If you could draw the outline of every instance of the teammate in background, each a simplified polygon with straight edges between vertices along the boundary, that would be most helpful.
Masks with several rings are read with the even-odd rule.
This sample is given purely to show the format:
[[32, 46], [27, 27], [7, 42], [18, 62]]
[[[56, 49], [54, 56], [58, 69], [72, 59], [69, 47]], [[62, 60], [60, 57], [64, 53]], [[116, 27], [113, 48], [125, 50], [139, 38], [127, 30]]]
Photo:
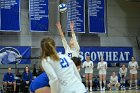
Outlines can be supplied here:
[[110, 90], [112, 90], [113, 85], [117, 91], [118, 90], [120, 85], [118, 81], [118, 77], [114, 71], [110, 77], [110, 81], [109, 86]]
[[4, 75], [3, 80], [4, 84], [3, 82], [4, 87], [6, 87], [10, 85], [13, 85], [14, 87], [14, 92], [16, 92], [16, 84], [13, 73], [10, 71], [12, 70], [10, 66], [8, 69], [8, 72], [5, 74]]
[[139, 66], [138, 67], [138, 63], [139, 62], [135, 61], [135, 57], [132, 57], [131, 61], [129, 62], [128, 67], [130, 70], [130, 85], [129, 89], [133, 88], [132, 87], [132, 80], [135, 80], [135, 88], [138, 89], [137, 84], [137, 70]]
[[85, 87], [82, 82], [81, 79], [80, 75], [74, 63], [68, 56], [64, 55], [58, 55], [55, 48], [55, 41], [53, 39], [49, 38], [43, 38], [41, 42], [41, 46], [42, 52], [41, 54], [42, 66], [44, 70], [47, 74], [49, 78], [49, 82], [51, 89], [51, 93], [86, 93], [86, 91]]
[[75, 35], [74, 28], [74, 22], [72, 22], [71, 21], [70, 26], [72, 37], [70, 40], [69, 45], [68, 44], [66, 40], [63, 32], [62, 29], [60, 22], [59, 21], [56, 25], [58, 29], [58, 31], [61, 37], [63, 45], [65, 50], [65, 54], [70, 57], [72, 58], [73, 57], [79, 57], [79, 54], [80, 48]]
[[[97, 70], [98, 68], [99, 72], [99, 78], [100, 82], [99, 80], [100, 87], [101, 92], [103, 90], [104, 91], [105, 90], [106, 82], [106, 74], [107, 66], [107, 62], [105, 62], [103, 58], [102, 56], [100, 60], [102, 61], [98, 62]], [[104, 87], [102, 87], [102, 86], [102, 81], [104, 85]]]
[[90, 83], [90, 90], [89, 91], [92, 92], [92, 83], [93, 71], [93, 67], [94, 67], [93, 63], [90, 59], [90, 56], [86, 56], [86, 60], [83, 64], [82, 68], [85, 68], [85, 72], [86, 76], [85, 75], [86, 83], [86, 87], [88, 91], [88, 87], [89, 81]]
[[119, 71], [119, 72], [121, 79], [120, 84], [121, 82], [121, 90], [126, 90], [125, 85], [126, 77], [127, 71], [127, 67], [126, 69], [125, 65], [122, 65], [122, 66]]

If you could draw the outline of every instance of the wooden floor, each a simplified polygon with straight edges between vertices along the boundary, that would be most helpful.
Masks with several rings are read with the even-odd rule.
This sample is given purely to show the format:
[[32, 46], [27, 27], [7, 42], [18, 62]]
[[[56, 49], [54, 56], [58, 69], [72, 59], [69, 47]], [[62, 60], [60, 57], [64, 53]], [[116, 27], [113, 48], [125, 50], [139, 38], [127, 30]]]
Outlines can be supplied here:
[[140, 90], [129, 90], [123, 91], [119, 90], [121, 91], [100, 91], [88, 92], [91, 93], [140, 93]]

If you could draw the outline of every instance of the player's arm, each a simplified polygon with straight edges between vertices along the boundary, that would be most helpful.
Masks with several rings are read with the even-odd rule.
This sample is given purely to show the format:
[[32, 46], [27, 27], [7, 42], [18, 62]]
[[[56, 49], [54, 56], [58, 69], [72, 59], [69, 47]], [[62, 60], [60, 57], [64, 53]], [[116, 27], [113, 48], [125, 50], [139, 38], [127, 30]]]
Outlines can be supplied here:
[[70, 26], [72, 37], [73, 38], [76, 49], [79, 51], [80, 49], [76, 36], [74, 30], [74, 22], [72, 22], [71, 21]]
[[122, 76], [121, 69], [120, 67], [119, 72], [120, 76]]
[[105, 69], [107, 69], [107, 61], [105, 64]]
[[83, 68], [85, 68], [85, 62], [83, 62], [82, 67]]
[[59, 89], [58, 91], [58, 78], [54, 70], [50, 64], [44, 59], [42, 61], [42, 66], [47, 75], [48, 75], [50, 87], [51, 87], [51, 93], [58, 93]]
[[138, 69], [139, 68], [138, 63], [137, 61], [137, 65], [136, 68]]
[[91, 62], [92, 66], [91, 64], [92, 68], [94, 68], [94, 64], [91, 60], [92, 64]]
[[98, 70], [101, 69], [100, 66], [99, 61], [97, 67]]
[[62, 28], [60, 22], [57, 22], [56, 26], [57, 26], [59, 34], [60, 34], [64, 48], [67, 49], [69, 47], [64, 35], [63, 30], [62, 32]]

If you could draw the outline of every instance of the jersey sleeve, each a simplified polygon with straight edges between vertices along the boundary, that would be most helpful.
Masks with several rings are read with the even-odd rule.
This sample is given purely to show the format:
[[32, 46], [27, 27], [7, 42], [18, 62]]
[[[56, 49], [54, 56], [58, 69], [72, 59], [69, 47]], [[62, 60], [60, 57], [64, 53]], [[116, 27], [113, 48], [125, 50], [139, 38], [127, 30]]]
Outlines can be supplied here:
[[100, 69], [100, 63], [98, 61], [97, 69]]
[[82, 81], [81, 77], [77, 69], [75, 64], [73, 63], [74, 72], [77, 77], [80, 81]]
[[85, 62], [83, 62], [82, 67], [83, 69], [85, 66]]
[[105, 66], [106, 68], [104, 69], [107, 69], [107, 62], [105, 62]]
[[77, 50], [79, 51], [80, 49], [77, 39], [75, 33], [72, 33], [72, 38], [74, 39], [74, 43]]
[[139, 68], [138, 62], [137, 61], [137, 66], [135, 67]]
[[110, 76], [110, 83], [112, 83], [112, 76]]
[[47, 75], [48, 75], [50, 87], [51, 87], [51, 93], [58, 93], [59, 89], [58, 91], [58, 78], [54, 70], [50, 64], [44, 59], [42, 61], [42, 66]]
[[125, 77], [127, 74], [127, 69], [126, 67]]
[[120, 77], [122, 75], [121, 71], [121, 67], [119, 70]]
[[94, 64], [91, 60], [92, 64], [92, 68], [94, 68]]
[[129, 61], [128, 67], [130, 70], [130, 63]]

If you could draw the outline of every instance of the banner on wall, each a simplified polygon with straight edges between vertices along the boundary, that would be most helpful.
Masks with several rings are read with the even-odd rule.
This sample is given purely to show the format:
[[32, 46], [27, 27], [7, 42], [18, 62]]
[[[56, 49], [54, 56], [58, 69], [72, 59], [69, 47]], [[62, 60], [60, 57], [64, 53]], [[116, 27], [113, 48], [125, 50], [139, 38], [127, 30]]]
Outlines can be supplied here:
[[67, 0], [67, 8], [68, 6], [67, 13], [67, 31], [70, 32], [70, 22], [73, 21], [74, 23], [74, 31], [80, 33], [85, 33], [85, 0]]
[[106, 33], [106, 13], [105, 0], [88, 0], [88, 15], [89, 29], [89, 33]]
[[5, 31], [16, 32], [20, 32], [20, 0], [0, 0], [0, 31]]
[[[131, 47], [81, 47], [80, 52], [80, 54], [79, 54], [82, 61], [82, 62], [86, 60], [85, 59], [87, 55], [90, 56], [91, 60], [94, 62], [99, 62], [101, 56], [103, 56], [105, 61], [109, 62], [113, 62], [111, 63], [116, 62], [114, 63], [119, 62], [123, 62], [125, 63], [130, 61], [132, 56], [133, 56], [133, 48]], [[58, 47], [57, 50], [59, 53], [63, 53], [65, 52], [63, 47]]]
[[49, 4], [48, 6], [48, 0], [29, 0], [29, 10], [30, 24], [30, 31], [33, 32], [48, 32], [49, 22], [49, 18], [48, 11], [49, 9], [48, 8]]
[[12, 47], [0, 46], [0, 64], [30, 64], [31, 62], [31, 60], [30, 59], [26, 59], [26, 58], [30, 58], [31, 56], [31, 47], [25, 46], [14, 46]]

